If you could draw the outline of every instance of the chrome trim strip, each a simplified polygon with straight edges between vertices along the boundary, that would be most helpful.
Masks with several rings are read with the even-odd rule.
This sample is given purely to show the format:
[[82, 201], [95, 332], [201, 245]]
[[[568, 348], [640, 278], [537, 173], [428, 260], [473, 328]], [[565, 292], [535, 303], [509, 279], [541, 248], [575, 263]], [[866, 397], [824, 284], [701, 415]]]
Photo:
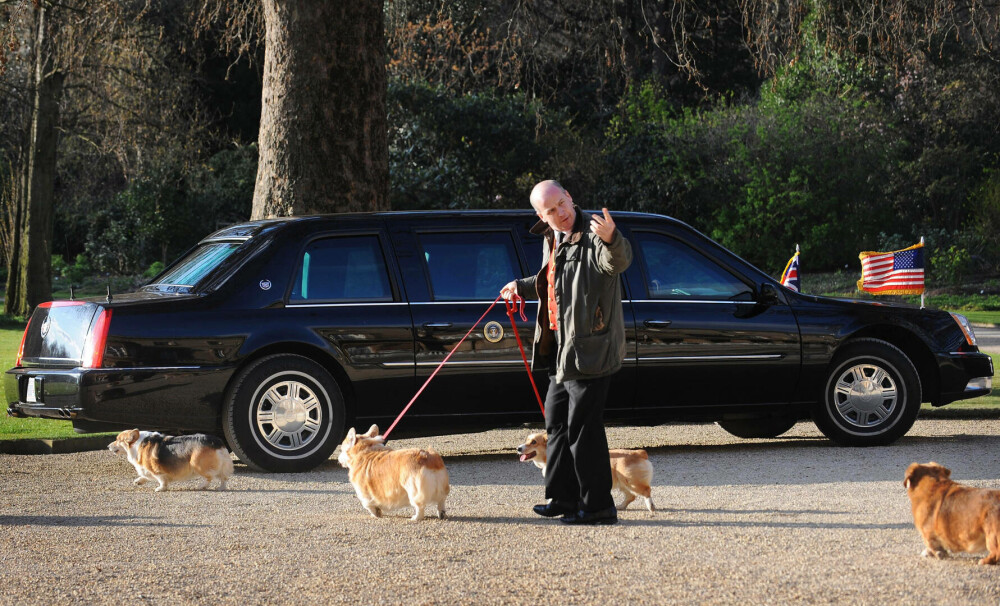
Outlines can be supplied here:
[[[40, 362], [53, 362], [58, 363], [77, 362], [81, 359], [77, 358], [63, 358], [41, 357], [36, 357], [24, 356], [22, 360], [33, 362], [31, 363]], [[28, 367], [22, 366], [22, 368], [30, 368]]]
[[[463, 304], [470, 305], [475, 304], [486, 305], [490, 305], [495, 302], [491, 300], [456, 300], [452, 301], [422, 301], [409, 303], [412, 305], [452, 305]], [[528, 305], [533, 304], [537, 305], [538, 301], [534, 300], [526, 300], [524, 304]], [[502, 303], [502, 301], [495, 301], [498, 305]]]
[[334, 307], [357, 306], [382, 306], [405, 305], [409, 304], [405, 302], [350, 302], [346, 303], [325, 303], [303, 304], [288, 303], [285, 308], [311, 308]]
[[731, 301], [709, 300], [693, 300], [671, 299], [660, 299], [656, 300], [634, 300], [624, 301], [622, 302], [635, 303], [654, 303], [658, 304], [669, 303], [692, 303], [715, 304], [731, 304], [754, 305], [758, 304], [754, 301]]
[[220, 368], [218, 367], [186, 366], [178, 366], [174, 367], [125, 367], [121, 368], [113, 367], [104, 367], [96, 369], [84, 369], [87, 370], [95, 370], [113, 372], [119, 372], [138, 371], [142, 372], [155, 371], [178, 371], [182, 370], [197, 371], [205, 370], [211, 368]]
[[[216, 366], [208, 367], [197, 366], [153, 367], [115, 367], [83, 368], [79, 366], [74, 367], [56, 368], [30, 367], [21, 366], [17, 374], [22, 375], [44, 376], [50, 374], [54, 375], [70, 373], [78, 371], [97, 372], [126, 372], [175, 371], [186, 370], [197, 371], [221, 368]], [[56, 360], [65, 361], [65, 359], [53, 359]]]
[[[524, 362], [519, 359], [517, 360], [496, 360], [474, 361], [449, 361], [448, 366], [466, 366], [489, 365], [512, 365], [514, 364], [523, 366]], [[416, 367], [435, 367], [441, 364], [439, 362], [417, 362]]]
[[784, 357], [782, 354], [756, 354], [754, 355], [732, 355], [710, 356], [682, 356], [660, 357], [643, 357], [639, 358], [639, 362], [650, 361], [675, 361], [679, 360], [683, 361], [698, 360], [753, 360], [780, 359]]
[[[517, 360], [499, 360], [477, 361], [450, 361], [447, 365], [465, 365], [463, 366], [496, 364], [505, 365], [523, 365], [524, 361], [519, 359]], [[414, 364], [409, 362], [387, 362], [380, 365], [384, 367], [403, 367], [414, 366]], [[420, 362], [415, 365], [419, 367], [437, 366], [441, 362]], [[639, 360], [635, 358], [625, 358], [622, 363], [635, 363]]]

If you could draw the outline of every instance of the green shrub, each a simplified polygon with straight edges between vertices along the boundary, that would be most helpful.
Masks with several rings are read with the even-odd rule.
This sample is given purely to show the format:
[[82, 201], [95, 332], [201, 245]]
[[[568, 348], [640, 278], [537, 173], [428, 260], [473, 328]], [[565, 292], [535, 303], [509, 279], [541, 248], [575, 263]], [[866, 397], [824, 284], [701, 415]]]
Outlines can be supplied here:
[[674, 109], [664, 102], [656, 85], [646, 84], [626, 98], [608, 132], [605, 197], [621, 207], [670, 214], [695, 226], [760, 266], [779, 271], [800, 243], [804, 261], [819, 271], [856, 263], [858, 253], [885, 225], [896, 225], [889, 205], [885, 203], [887, 176], [893, 169], [896, 152], [889, 129], [877, 109], [854, 98], [817, 93], [805, 99], [737, 107], [721, 104], [698, 111]]
[[203, 165], [187, 166], [180, 157], [162, 157], [127, 184], [126, 188], [93, 213], [86, 250], [98, 270], [117, 274], [140, 274], [155, 261], [167, 263], [196, 243], [199, 239], [222, 226], [249, 218], [255, 178], [257, 157], [256, 146], [241, 146], [215, 154]]
[[520, 95], [511, 96], [477, 93], [457, 94], [442, 88], [392, 81], [387, 94], [389, 126], [390, 201], [393, 209], [432, 209], [506, 207], [524, 207], [529, 189], [536, 180], [558, 178], [567, 186], [588, 170], [580, 160], [584, 152], [568, 118]]
[[155, 261], [157, 262], [152, 263], [148, 269], [143, 273], [143, 278], [151, 279], [159, 274], [163, 271], [165, 267], [164, 263], [160, 261]]
[[78, 286], [94, 271], [86, 255], [82, 254], [78, 254], [75, 259], [73, 265], [69, 265], [63, 258], [62, 255], [53, 255], [51, 263], [53, 275], [65, 280], [69, 285]]

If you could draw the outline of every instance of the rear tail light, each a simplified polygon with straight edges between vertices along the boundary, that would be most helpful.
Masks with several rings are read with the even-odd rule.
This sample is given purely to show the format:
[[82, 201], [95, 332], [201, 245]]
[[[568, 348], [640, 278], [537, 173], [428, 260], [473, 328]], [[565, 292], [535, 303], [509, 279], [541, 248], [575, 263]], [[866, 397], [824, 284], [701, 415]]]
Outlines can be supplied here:
[[22, 362], [24, 351], [25, 340], [27, 336], [31, 326], [30, 318], [22, 336], [21, 342], [18, 350], [15, 362], [15, 367], [20, 367]]
[[86, 340], [83, 352], [83, 358], [81, 366], [84, 368], [100, 368], [103, 363], [104, 352], [112, 314], [112, 310], [102, 308], [100, 311]]

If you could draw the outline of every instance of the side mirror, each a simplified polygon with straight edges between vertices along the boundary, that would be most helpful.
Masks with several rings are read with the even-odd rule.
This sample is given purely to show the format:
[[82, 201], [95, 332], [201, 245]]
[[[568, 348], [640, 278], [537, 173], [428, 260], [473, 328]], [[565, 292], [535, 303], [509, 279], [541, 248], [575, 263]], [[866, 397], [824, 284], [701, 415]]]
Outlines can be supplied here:
[[780, 302], [780, 298], [776, 287], [770, 283], [762, 283], [760, 287], [760, 298], [759, 302], [762, 304], [776, 304]]

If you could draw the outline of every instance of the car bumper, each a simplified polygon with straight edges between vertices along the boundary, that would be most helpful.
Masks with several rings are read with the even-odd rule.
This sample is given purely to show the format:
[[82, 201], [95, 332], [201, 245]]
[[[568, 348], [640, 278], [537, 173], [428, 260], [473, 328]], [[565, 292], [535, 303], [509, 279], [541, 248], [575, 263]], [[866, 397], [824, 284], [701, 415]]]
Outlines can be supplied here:
[[223, 393], [233, 370], [214, 367], [71, 369], [41, 369], [22, 367], [8, 370], [4, 377], [4, 391], [8, 405], [7, 414], [13, 416], [72, 420], [75, 426], [88, 430], [126, 426], [193, 431], [210, 431], [218, 428]]
[[992, 378], [994, 374], [992, 359], [988, 354], [977, 352], [957, 352], [939, 356], [938, 361], [942, 374], [942, 380], [939, 398], [931, 403], [936, 406], [941, 406], [954, 401], [973, 398], [989, 394], [992, 390]]

